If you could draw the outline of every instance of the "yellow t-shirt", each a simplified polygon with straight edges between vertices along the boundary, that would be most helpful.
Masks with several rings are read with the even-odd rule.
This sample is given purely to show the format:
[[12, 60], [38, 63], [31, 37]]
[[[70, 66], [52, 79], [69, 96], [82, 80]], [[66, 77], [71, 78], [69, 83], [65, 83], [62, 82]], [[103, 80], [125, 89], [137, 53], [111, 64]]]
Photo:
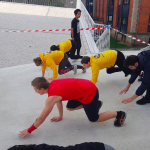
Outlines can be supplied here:
[[69, 51], [70, 51], [71, 47], [72, 49], [72, 44], [70, 40], [67, 40], [59, 44], [59, 50], [65, 53]]
[[39, 55], [39, 56], [41, 59], [43, 63], [43, 67], [42, 65], [41, 68], [43, 71], [45, 70], [47, 66], [51, 68], [53, 71], [53, 75], [52, 79], [55, 80], [57, 78], [58, 74], [57, 67], [56, 65], [59, 65], [62, 60], [64, 57], [64, 53], [60, 51], [52, 51], [50, 52], [46, 52], [44, 53]]
[[96, 84], [99, 73], [99, 70], [101, 70], [105, 68], [110, 68], [114, 66], [117, 58], [117, 56], [116, 52], [112, 50], [110, 50], [100, 53], [96, 54], [98, 55], [94, 55], [90, 57], [90, 64], [92, 72], [92, 81], [95, 85]]

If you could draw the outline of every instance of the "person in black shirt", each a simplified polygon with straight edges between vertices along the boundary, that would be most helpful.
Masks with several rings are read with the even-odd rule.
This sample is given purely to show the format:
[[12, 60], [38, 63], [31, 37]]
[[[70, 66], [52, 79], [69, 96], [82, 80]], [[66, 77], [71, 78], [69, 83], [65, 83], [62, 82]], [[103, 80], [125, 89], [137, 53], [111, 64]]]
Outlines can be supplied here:
[[77, 144], [73, 146], [67, 146], [67, 147], [52, 145], [43, 144], [35, 145], [36, 144], [28, 145], [17, 145], [10, 148], [7, 150], [115, 150], [114, 148], [106, 144], [101, 143], [97, 142], [84, 142], [86, 143]]
[[150, 103], [150, 50], [145, 51], [141, 52], [140, 52], [137, 56], [133, 55], [128, 56], [125, 60], [124, 62], [124, 66], [134, 71], [131, 74], [131, 79], [130, 77], [129, 82], [126, 88], [121, 91], [120, 94], [126, 93], [129, 89], [131, 85], [136, 79], [141, 72], [142, 71], [144, 71], [144, 73], [141, 85], [138, 88], [133, 96], [129, 98], [122, 101], [122, 103], [126, 103], [124, 104], [131, 102], [136, 98], [141, 95], [146, 91], [146, 95], [141, 99], [136, 102], [137, 104], [142, 105], [147, 104], [145, 103]]
[[74, 11], [75, 17], [72, 21], [71, 24], [71, 36], [72, 40], [74, 40], [76, 42], [77, 46], [77, 55], [80, 55], [81, 42], [80, 35], [80, 30], [79, 19], [81, 15], [81, 10], [79, 9], [77, 9]]

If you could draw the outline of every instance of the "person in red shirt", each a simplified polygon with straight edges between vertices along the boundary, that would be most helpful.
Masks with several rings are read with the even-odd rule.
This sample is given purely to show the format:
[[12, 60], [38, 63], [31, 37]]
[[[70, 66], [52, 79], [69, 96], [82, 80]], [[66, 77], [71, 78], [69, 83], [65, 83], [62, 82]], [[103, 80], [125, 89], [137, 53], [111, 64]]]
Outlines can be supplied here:
[[56, 116], [51, 119], [51, 121], [55, 121], [56, 122], [62, 120], [63, 116], [63, 108], [62, 101], [68, 100], [67, 106], [66, 106], [69, 111], [77, 110], [80, 109], [84, 108], [84, 110], [90, 122], [100, 122], [115, 118], [114, 124], [117, 128], [118, 127], [122, 126], [124, 122], [126, 117], [126, 113], [122, 111], [112, 112], [107, 112], [99, 113], [99, 110], [102, 105], [102, 101], [99, 101], [99, 92], [96, 86], [91, 81], [84, 79], [69, 78], [63, 79], [59, 79], [55, 80], [50, 83], [43, 77], [36, 77], [31, 83], [36, 93], [41, 94], [39, 95], [48, 94], [48, 98], [46, 99], [45, 106], [40, 116], [39, 116], [31, 127], [20, 132], [19, 137], [24, 137], [29, 134], [34, 130], [38, 128], [44, 121], [49, 114], [50, 114], [52, 110], [54, 105], [57, 104], [57, 107], [59, 112], [59, 116]]

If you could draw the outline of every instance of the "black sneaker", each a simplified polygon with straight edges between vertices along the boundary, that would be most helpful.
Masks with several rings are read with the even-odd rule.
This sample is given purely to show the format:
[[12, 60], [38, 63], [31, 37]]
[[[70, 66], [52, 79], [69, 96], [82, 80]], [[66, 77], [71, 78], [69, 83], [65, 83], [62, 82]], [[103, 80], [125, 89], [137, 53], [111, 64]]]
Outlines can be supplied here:
[[102, 101], [98, 100], [98, 114], [100, 109], [102, 107], [103, 103]]
[[143, 105], [147, 103], [150, 103], [150, 100], [148, 100], [144, 97], [142, 98], [136, 102], [138, 105]]
[[119, 127], [121, 127], [123, 124], [126, 118], [126, 113], [122, 111], [120, 111], [121, 115], [122, 116], [118, 116], [118, 114], [114, 122], [114, 126]]

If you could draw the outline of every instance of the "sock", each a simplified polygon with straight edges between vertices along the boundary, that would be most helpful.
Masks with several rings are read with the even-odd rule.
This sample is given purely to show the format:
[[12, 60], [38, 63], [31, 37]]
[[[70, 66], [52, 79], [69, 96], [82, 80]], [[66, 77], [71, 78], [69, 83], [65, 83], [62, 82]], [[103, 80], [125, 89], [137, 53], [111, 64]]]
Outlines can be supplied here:
[[117, 117], [121, 117], [122, 113], [121, 111], [117, 111]]

